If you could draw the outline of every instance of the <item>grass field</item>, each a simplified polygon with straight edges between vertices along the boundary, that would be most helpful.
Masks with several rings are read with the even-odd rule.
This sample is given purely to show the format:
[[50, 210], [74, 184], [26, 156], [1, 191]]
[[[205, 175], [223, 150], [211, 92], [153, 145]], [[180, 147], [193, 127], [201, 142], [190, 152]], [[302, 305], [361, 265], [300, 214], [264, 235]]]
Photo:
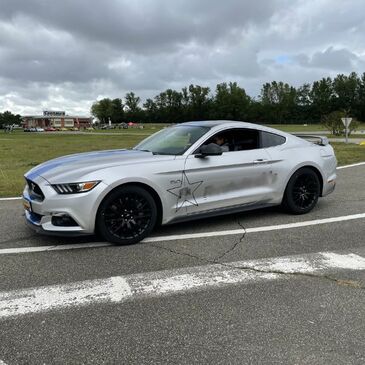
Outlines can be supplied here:
[[[276, 125], [266, 125], [269, 127], [275, 128], [283, 131], [291, 133], [294, 132], [309, 132], [322, 131], [322, 132], [326, 130], [322, 125], [318, 124], [309, 124], [305, 126], [306, 125], [300, 124], [278, 124]], [[365, 124], [361, 123], [358, 128], [357, 131], [353, 132], [355, 134], [361, 131], [365, 130]]]
[[69, 134], [45, 133], [41, 134], [31, 133], [0, 134], [0, 197], [19, 195], [22, 191], [24, 183], [23, 174], [33, 167], [47, 160], [67, 154], [96, 150], [126, 148], [134, 146], [141, 140], [146, 137], [145, 133], [141, 134], [136, 132], [132, 136], [129, 132], [127, 136], [115, 135], [95, 135], [87, 134], [81, 135]]
[[[126, 148], [132, 147], [148, 135], [156, 132], [158, 127], [154, 128], [119, 130], [124, 135], [118, 134], [100, 134], [96, 135], [92, 133], [86, 134], [29, 133], [19, 132], [10, 134], [0, 133], [0, 197], [17, 196], [21, 194], [24, 184], [23, 174], [33, 167], [45, 161], [62, 155], [95, 150]], [[341, 165], [358, 162], [365, 161], [365, 146], [361, 146], [353, 144], [333, 143], [340, 166]]]

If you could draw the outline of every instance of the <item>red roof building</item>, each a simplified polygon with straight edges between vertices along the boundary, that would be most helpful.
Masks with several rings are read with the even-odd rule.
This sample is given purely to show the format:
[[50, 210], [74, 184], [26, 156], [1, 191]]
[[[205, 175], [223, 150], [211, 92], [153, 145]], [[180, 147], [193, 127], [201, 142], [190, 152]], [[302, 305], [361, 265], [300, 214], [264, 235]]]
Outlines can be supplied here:
[[22, 122], [23, 128], [31, 128], [36, 127], [45, 128], [49, 127], [58, 128], [76, 128], [81, 129], [91, 127], [92, 123], [92, 117], [67, 115], [64, 111], [43, 111], [43, 115], [38, 115], [22, 116]]

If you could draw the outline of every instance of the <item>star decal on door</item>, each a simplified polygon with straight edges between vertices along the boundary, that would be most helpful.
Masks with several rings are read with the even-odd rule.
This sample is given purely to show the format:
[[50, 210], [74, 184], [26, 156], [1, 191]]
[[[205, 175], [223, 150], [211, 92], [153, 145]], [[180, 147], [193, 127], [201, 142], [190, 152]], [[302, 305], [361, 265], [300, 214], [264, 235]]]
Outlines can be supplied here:
[[179, 186], [167, 190], [167, 191], [177, 197], [176, 212], [177, 212], [183, 207], [185, 203], [190, 203], [196, 206], [198, 206], [197, 202], [194, 195], [195, 191], [196, 191], [204, 181], [190, 182], [185, 172], [183, 171], [181, 181]]

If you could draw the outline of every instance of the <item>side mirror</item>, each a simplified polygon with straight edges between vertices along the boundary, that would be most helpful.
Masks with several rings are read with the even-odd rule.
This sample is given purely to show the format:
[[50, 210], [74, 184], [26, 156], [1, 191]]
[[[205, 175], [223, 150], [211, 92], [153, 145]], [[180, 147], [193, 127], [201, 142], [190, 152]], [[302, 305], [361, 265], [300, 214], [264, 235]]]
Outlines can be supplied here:
[[208, 156], [215, 156], [222, 155], [223, 152], [221, 147], [218, 145], [214, 143], [209, 143], [211, 144], [201, 146], [200, 149], [199, 153], [195, 154], [195, 157], [198, 158], [204, 158]]

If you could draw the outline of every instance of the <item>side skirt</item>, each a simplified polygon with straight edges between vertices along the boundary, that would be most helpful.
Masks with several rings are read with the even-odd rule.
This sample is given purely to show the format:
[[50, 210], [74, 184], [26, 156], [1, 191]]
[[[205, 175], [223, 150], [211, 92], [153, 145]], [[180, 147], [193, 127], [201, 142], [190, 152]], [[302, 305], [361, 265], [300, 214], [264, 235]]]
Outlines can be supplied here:
[[252, 203], [245, 205], [235, 206], [227, 208], [211, 210], [199, 213], [188, 214], [185, 216], [173, 218], [172, 220], [162, 225], [168, 225], [188, 221], [213, 217], [218, 216], [233, 214], [235, 213], [249, 211], [264, 208], [278, 206], [281, 204], [265, 203]]

